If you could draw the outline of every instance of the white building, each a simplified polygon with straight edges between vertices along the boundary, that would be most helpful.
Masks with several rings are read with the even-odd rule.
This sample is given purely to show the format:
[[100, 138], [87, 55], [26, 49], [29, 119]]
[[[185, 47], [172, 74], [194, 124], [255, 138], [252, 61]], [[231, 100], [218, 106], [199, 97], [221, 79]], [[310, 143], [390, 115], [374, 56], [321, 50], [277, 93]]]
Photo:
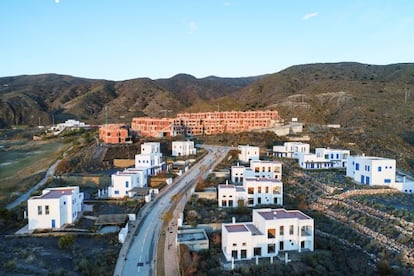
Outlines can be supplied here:
[[240, 161], [246, 163], [250, 162], [250, 160], [259, 160], [260, 148], [255, 146], [243, 145], [239, 145], [238, 148], [239, 152], [240, 150], [239, 159]]
[[263, 204], [272, 204], [283, 205], [283, 183], [279, 179], [271, 178], [253, 178], [247, 177], [243, 179], [243, 186], [239, 186], [228, 184], [222, 184], [218, 186], [218, 207], [238, 207], [243, 206], [252, 207]]
[[245, 171], [245, 170], [249, 168], [242, 166], [238, 164], [239, 165], [233, 166], [231, 168], [231, 182], [234, 184], [242, 184], [243, 182]]
[[307, 154], [298, 154], [298, 162], [300, 167], [304, 169], [329, 169], [333, 168], [333, 163], [329, 160], [327, 160], [323, 157], [319, 157], [315, 154], [309, 153]]
[[350, 157], [350, 150], [341, 149], [321, 148], [315, 148], [315, 153], [318, 158], [323, 158], [332, 162], [332, 167], [335, 168], [346, 168], [347, 166], [347, 160], [349, 155]]
[[172, 144], [172, 156], [182, 156], [195, 155], [196, 153], [196, 149], [194, 146], [194, 141], [173, 141]]
[[132, 168], [131, 169], [127, 169], [123, 171], [119, 171], [111, 175], [111, 185], [108, 189], [108, 197], [113, 198], [122, 198], [126, 196], [131, 197], [135, 196], [135, 188], [142, 188], [147, 186], [147, 182], [148, 174], [146, 169]]
[[396, 169], [396, 159], [391, 159], [378, 157], [368, 156], [349, 156], [348, 160], [348, 164], [346, 172], [346, 176], [351, 178], [355, 181], [361, 184], [374, 185], [385, 185], [389, 186], [395, 183]]
[[222, 223], [222, 251], [227, 261], [233, 260], [250, 260], [256, 256], [261, 257], [270, 257], [278, 255], [281, 252], [294, 250], [298, 252], [314, 250], [314, 222], [312, 218], [297, 210], [273, 209], [255, 209], [253, 212], [253, 221], [245, 223], [236, 223], [233, 219], [233, 223]]
[[60, 228], [64, 225], [74, 223], [81, 213], [83, 206], [84, 194], [79, 191], [79, 187], [76, 186], [72, 187], [50, 188], [42, 191], [42, 195], [31, 197], [28, 201], [28, 230], [53, 228], [52, 229]]
[[249, 175], [249, 173], [246, 173], [246, 177], [250, 176], [258, 178], [264, 178], [277, 179], [281, 180], [282, 178], [282, 163], [277, 161], [254, 160], [251, 160], [250, 165], [252, 175]]
[[273, 146], [273, 152], [274, 156], [278, 157], [293, 158], [297, 159], [299, 158], [299, 154], [306, 154], [310, 153], [310, 145], [306, 143], [298, 142], [285, 142], [283, 146]]
[[282, 179], [282, 163], [277, 161], [252, 160], [250, 162], [250, 167], [245, 167], [240, 165], [232, 166], [231, 169], [231, 182], [234, 184], [242, 184], [244, 177], [268, 178]]
[[148, 143], [141, 144], [141, 154], [135, 155], [135, 168], [144, 168], [148, 170], [148, 175], [156, 175], [160, 172], [166, 170], [165, 162], [163, 160], [162, 154], [160, 151], [160, 143], [156, 142], [152, 142]]

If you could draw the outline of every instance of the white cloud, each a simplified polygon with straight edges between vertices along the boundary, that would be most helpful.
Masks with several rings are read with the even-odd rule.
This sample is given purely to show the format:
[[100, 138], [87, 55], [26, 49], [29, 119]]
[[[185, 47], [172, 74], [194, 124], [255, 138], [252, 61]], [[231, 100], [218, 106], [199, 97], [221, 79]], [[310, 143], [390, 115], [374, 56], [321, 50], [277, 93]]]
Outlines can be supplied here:
[[55, 0], [55, 3], [58, 4], [59, 4], [60, 0]]
[[302, 18], [302, 20], [308, 20], [319, 15], [319, 13], [317, 12], [312, 12], [314, 13], [309, 13], [304, 15]]
[[198, 28], [196, 22], [192, 21], [191, 20], [188, 24], [188, 32], [189, 34], [193, 34], [197, 29]]

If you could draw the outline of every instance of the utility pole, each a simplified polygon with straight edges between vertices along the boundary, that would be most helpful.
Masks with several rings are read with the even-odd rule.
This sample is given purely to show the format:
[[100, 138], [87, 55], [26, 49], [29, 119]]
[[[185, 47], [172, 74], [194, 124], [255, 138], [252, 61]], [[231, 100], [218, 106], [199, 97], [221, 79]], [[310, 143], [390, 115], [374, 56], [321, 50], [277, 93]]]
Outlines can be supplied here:
[[105, 106], [104, 110], [105, 108], [105, 125], [109, 124], [108, 123], [108, 113], [109, 107], [107, 106]]

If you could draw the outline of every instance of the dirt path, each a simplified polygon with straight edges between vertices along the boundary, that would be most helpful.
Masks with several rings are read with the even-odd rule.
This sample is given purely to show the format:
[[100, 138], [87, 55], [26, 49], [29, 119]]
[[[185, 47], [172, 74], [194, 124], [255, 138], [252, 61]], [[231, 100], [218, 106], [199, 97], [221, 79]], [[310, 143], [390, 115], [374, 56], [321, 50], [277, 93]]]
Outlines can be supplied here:
[[49, 167], [43, 179], [36, 184], [36, 185], [31, 188], [25, 193], [20, 196], [14, 201], [12, 203], [8, 204], [6, 208], [9, 210], [14, 208], [19, 205], [24, 201], [28, 200], [32, 192], [34, 191], [46, 183], [48, 179], [54, 175], [57, 166], [61, 160], [57, 160], [51, 167]]

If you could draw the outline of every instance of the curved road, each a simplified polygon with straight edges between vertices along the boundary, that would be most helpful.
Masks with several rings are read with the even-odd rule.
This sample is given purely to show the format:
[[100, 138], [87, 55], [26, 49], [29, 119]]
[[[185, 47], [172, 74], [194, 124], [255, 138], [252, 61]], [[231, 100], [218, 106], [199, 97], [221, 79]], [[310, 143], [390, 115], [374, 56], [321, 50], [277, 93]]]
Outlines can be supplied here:
[[36, 185], [31, 188], [25, 193], [20, 196], [14, 201], [12, 203], [8, 204], [6, 208], [10, 210], [21, 204], [23, 202], [28, 200], [32, 192], [34, 191], [46, 183], [48, 179], [54, 175], [57, 166], [61, 160], [57, 160], [53, 165], [49, 167], [43, 179], [39, 181]]
[[156, 251], [160, 229], [163, 223], [163, 214], [170, 209], [172, 202], [172, 196], [184, 190], [188, 189], [195, 184], [195, 180], [199, 177], [206, 177], [209, 171], [225, 157], [230, 148], [217, 147], [211, 146], [203, 146], [208, 152], [208, 154], [181, 176], [179, 180], [172, 184], [156, 198], [156, 200], [146, 205], [139, 214], [137, 227], [133, 229], [129, 235], [134, 235], [129, 239], [128, 244], [124, 244], [119, 257], [115, 270], [114, 275], [156, 275]]

